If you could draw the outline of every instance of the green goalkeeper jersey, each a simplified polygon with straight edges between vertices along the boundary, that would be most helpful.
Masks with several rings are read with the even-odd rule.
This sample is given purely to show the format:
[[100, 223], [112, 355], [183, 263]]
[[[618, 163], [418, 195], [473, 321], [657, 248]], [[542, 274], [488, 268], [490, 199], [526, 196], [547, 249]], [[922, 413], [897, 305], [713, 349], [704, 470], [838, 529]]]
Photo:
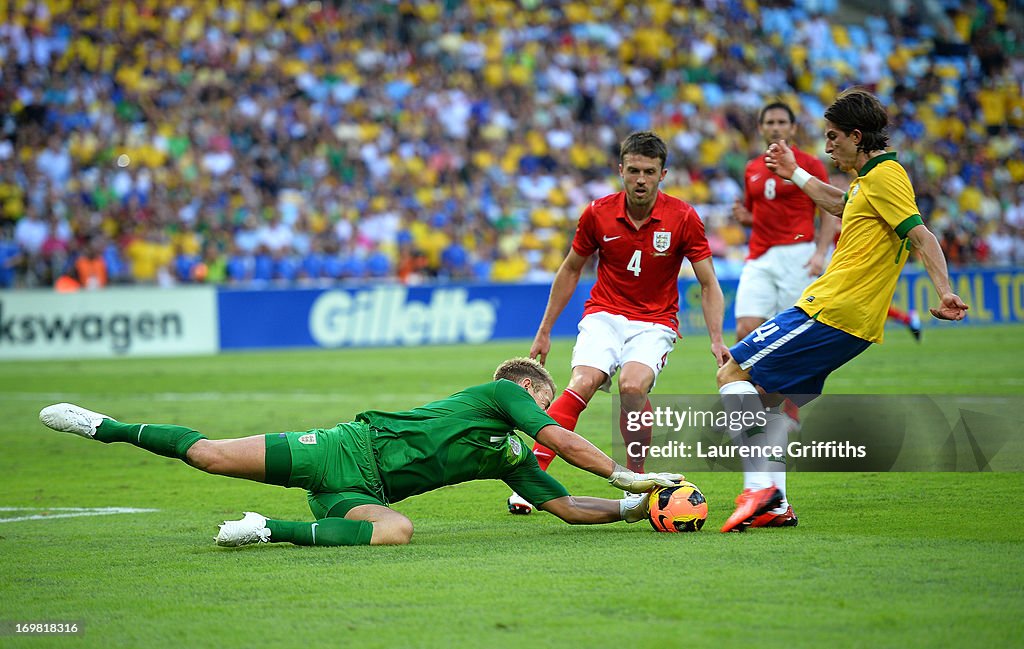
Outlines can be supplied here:
[[449, 397], [403, 412], [366, 411], [356, 415], [356, 421], [365, 423], [375, 430], [374, 447], [381, 478], [388, 501], [394, 502], [447, 485], [478, 479], [501, 479], [535, 506], [569, 494], [563, 486], [539, 468], [535, 456], [513, 431], [517, 429], [533, 438], [546, 425], [559, 425], [538, 406], [526, 389], [514, 382], [503, 379], [463, 390]]

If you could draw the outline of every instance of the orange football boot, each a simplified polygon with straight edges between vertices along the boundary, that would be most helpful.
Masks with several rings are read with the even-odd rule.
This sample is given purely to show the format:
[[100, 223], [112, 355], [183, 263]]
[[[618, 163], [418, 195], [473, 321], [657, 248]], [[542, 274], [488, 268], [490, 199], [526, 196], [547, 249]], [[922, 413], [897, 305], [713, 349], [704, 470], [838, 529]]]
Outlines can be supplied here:
[[736, 498], [736, 509], [721, 528], [721, 532], [744, 531], [750, 524], [753, 519], [774, 509], [782, 503], [782, 493], [774, 485], [760, 490], [746, 489]]
[[789, 506], [785, 512], [781, 514], [775, 514], [770, 511], [756, 517], [750, 522], [749, 527], [753, 528], [760, 527], [794, 527], [798, 525], [798, 520], [791, 506]]

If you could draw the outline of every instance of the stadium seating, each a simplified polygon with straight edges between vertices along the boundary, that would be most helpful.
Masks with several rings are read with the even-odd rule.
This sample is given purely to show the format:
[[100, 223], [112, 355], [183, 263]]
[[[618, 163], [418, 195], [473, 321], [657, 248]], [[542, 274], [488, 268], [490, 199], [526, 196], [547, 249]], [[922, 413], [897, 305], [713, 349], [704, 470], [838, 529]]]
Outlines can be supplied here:
[[[1024, 72], [1019, 17], [998, 3], [948, 3], [946, 16], [868, 15], [860, 21], [845, 20], [836, 0], [758, 4], [731, 1], [652, 6], [650, 14], [623, 7], [554, 2], [537, 5], [401, 4], [365, 2], [283, 3], [250, 0], [80, 3], [54, 1], [16, 4], [2, 19], [5, 80], [0, 102], [9, 119], [0, 146], [0, 286], [48, 286], [68, 272], [90, 237], [103, 236], [110, 283], [225, 281], [237, 285], [347, 279], [420, 281], [436, 277], [486, 281], [550, 275], [552, 260], [563, 256], [582, 205], [617, 186], [614, 144], [630, 130], [654, 128], [670, 143], [671, 191], [696, 204], [712, 233], [730, 226], [728, 206], [715, 204], [707, 185], [718, 167], [736, 176], [760, 144], [754, 126], [760, 104], [779, 97], [798, 106], [804, 148], [820, 151], [821, 113], [838, 90], [860, 81], [866, 63], [880, 74], [871, 84], [893, 113], [891, 141], [912, 173], [931, 222], [959, 243], [958, 263], [987, 263], [987, 236], [1009, 237], [1013, 243], [998, 262], [1024, 262], [1024, 229], [1005, 218], [1022, 204], [1024, 106], [1019, 81]], [[15, 226], [31, 210], [58, 219], [69, 255], [44, 263], [14, 235]], [[746, 255], [744, 242], [716, 249], [726, 273]], [[549, 210], [551, 223], [539, 226], [527, 216], [539, 205]], [[260, 236], [282, 241], [283, 250], [258, 253]]]

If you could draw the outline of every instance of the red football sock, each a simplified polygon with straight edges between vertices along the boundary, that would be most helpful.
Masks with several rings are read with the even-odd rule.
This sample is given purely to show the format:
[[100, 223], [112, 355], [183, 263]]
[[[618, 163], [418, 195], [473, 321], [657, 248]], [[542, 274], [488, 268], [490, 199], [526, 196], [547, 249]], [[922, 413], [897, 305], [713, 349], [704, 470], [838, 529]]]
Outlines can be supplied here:
[[[566, 389], [548, 408], [547, 412], [559, 425], [568, 430], [574, 431], [580, 415], [587, 405], [587, 401], [570, 389]], [[552, 450], [536, 442], [533, 449], [541, 469], [545, 471], [556, 456]]]
[[783, 403], [782, 407], [782, 411], [792, 419], [797, 422], [801, 421], [800, 420], [799, 415], [799, 408], [793, 401], [786, 399]]
[[[627, 468], [633, 471], [641, 473], [644, 471], [645, 454], [640, 454], [637, 458], [627, 452], [631, 442], [637, 442], [644, 446], [649, 446], [652, 438], [652, 426], [641, 426], [639, 431], [631, 431], [628, 429], [627, 412], [620, 410], [620, 432], [627, 450], [626, 456], [627, 460]], [[652, 407], [648, 398], [641, 412], [652, 412]]]
[[891, 306], [888, 310], [888, 318], [895, 320], [905, 325], [909, 326], [911, 318], [909, 314]]

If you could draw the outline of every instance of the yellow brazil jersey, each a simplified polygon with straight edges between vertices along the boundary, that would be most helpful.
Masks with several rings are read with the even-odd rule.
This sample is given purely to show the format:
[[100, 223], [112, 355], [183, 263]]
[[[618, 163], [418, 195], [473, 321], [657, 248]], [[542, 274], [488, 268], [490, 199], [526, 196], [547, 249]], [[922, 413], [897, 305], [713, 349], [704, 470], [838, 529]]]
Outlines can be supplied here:
[[806, 289], [796, 305], [818, 321], [870, 342], [882, 342], [885, 321], [899, 275], [907, 259], [910, 242], [906, 240], [907, 232], [922, 222], [908, 175], [899, 163], [895, 151], [871, 158], [861, 169], [850, 185], [842, 217], [842, 231], [835, 252], [826, 272]]

